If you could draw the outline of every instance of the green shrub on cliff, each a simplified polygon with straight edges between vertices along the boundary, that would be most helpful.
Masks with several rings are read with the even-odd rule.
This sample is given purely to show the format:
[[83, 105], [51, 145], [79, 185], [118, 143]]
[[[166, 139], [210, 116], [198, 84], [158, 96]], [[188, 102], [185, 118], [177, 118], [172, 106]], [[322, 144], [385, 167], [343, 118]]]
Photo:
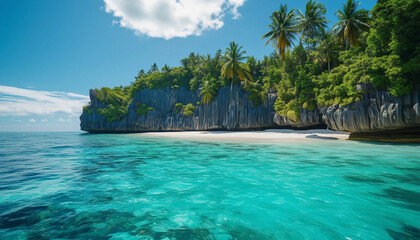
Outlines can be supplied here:
[[89, 115], [93, 113], [94, 109], [91, 109], [90, 106], [84, 106], [83, 109], [83, 111], [86, 111]]
[[182, 115], [186, 116], [190, 116], [193, 115], [196, 109], [196, 106], [191, 103], [189, 103], [186, 105], [185, 105], [181, 103], [176, 103], [174, 107], [174, 114], [179, 114], [177, 113], [182, 112]]
[[99, 115], [105, 116], [107, 122], [111, 122], [122, 119], [128, 114], [128, 106], [130, 102], [131, 104], [132, 99], [129, 94], [129, 88], [116, 87], [112, 89], [105, 87], [101, 89], [96, 89], [97, 97], [105, 106], [104, 108], [95, 109]]
[[149, 111], [151, 111], [155, 110], [154, 108], [150, 107], [149, 108], [146, 104], [142, 104], [139, 102], [137, 103], [136, 104], [137, 108], [136, 112], [137, 114], [146, 116], [147, 115]]
[[119, 106], [115, 107], [114, 105], [108, 105], [108, 106], [104, 108], [100, 108], [95, 111], [97, 111], [99, 115], [105, 116], [107, 122], [111, 122], [122, 119], [128, 114], [128, 109], [124, 107]]
[[178, 114], [178, 112], [182, 111], [184, 109], [184, 105], [181, 103], [176, 103], [175, 106], [174, 112], [172, 113], [177, 114]]
[[191, 103], [187, 104], [184, 108], [183, 113], [184, 116], [189, 116], [193, 115], [196, 109], [196, 107]]

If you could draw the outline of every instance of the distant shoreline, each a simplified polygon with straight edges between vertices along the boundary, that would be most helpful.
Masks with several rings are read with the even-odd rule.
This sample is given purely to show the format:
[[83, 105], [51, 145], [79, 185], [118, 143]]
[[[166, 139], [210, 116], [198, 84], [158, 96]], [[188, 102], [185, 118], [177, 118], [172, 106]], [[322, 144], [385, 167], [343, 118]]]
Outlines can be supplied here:
[[349, 139], [349, 133], [323, 129], [303, 130], [275, 129], [268, 129], [270, 130], [258, 131], [190, 131], [168, 132], [153, 132], [137, 133], [134, 135], [153, 137], [162, 137], [178, 139], [199, 140], [208, 140], [213, 141], [217, 140], [221, 141], [250, 142], [265, 142], [269, 143], [274, 142], [303, 141], [320, 141], [318, 140], [340, 141]]

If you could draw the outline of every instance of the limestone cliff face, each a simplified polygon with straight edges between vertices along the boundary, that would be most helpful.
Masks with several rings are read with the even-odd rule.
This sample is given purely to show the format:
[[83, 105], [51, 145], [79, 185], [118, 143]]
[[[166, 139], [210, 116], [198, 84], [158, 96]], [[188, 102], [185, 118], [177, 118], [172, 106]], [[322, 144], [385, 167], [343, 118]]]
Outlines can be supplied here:
[[[184, 116], [182, 112], [174, 113], [176, 103], [181, 103], [185, 105], [189, 103], [196, 105], [201, 99], [199, 95], [199, 91], [190, 91], [185, 88], [172, 89], [166, 88], [153, 90], [147, 89], [137, 92], [132, 102], [129, 106], [129, 112], [127, 117], [121, 120], [109, 123], [105, 121], [105, 117], [101, 116], [94, 111], [90, 114], [85, 110], [81, 116], [81, 129], [90, 132], [131, 132], [154, 131], [206, 130], [230, 130], [253, 129], [275, 128], [276, 124], [272, 121], [275, 114], [273, 106], [277, 94], [269, 93], [266, 100], [261, 106], [254, 106], [251, 100], [248, 99], [248, 93], [244, 92], [239, 86], [233, 86], [233, 90], [231, 87], [222, 87], [213, 101], [209, 104], [198, 104], [194, 114], [190, 116]], [[136, 111], [137, 103], [145, 104], [149, 107], [153, 107], [155, 111], [149, 111], [146, 116], [137, 114]], [[100, 102], [96, 97], [96, 91], [90, 90], [91, 106], [92, 109], [102, 107]]]
[[371, 89], [366, 89], [366, 95], [361, 101], [353, 103], [347, 106], [340, 107], [337, 105], [322, 108], [320, 111], [323, 117], [323, 121], [332, 129], [354, 133], [399, 130], [411, 128], [420, 128], [420, 90], [413, 90], [411, 94], [399, 98], [392, 95], [387, 91], [382, 91]]
[[300, 113], [299, 120], [298, 122], [294, 122], [294, 121], [286, 117], [280, 116], [277, 112], [274, 116], [273, 121], [279, 126], [283, 127], [304, 128], [312, 128], [317, 127], [321, 128], [325, 127], [325, 123], [324, 122], [321, 114], [318, 108], [317, 108], [313, 111], [309, 111], [306, 109], [300, 108]]
[[[160, 131], [203, 130], [238, 130], [276, 128], [282, 127], [311, 128], [327, 126], [331, 129], [357, 133], [399, 130], [413, 128], [420, 128], [420, 90], [415, 90], [410, 94], [400, 98], [394, 97], [387, 91], [381, 91], [365, 88], [366, 94], [361, 101], [353, 103], [347, 106], [341, 106], [336, 105], [328, 107], [318, 108], [313, 111], [302, 109], [298, 123], [276, 114], [273, 107], [276, 97], [276, 93], [269, 93], [264, 103], [259, 106], [254, 106], [252, 101], [248, 99], [248, 93], [243, 91], [239, 86], [232, 87], [222, 87], [213, 101], [209, 104], [197, 104], [201, 99], [198, 91], [190, 91], [184, 88], [173, 89], [167, 88], [153, 90], [145, 89], [136, 93], [132, 102], [129, 106], [129, 113], [124, 119], [107, 123], [106, 118], [94, 111], [90, 114], [85, 110], [80, 118], [82, 130], [93, 132], [127, 132]], [[176, 103], [186, 104], [191, 103], [198, 106], [193, 115], [185, 116], [182, 112], [174, 113]], [[90, 90], [91, 109], [104, 107], [97, 97], [95, 90]], [[156, 109], [144, 115], [136, 114], [137, 103], [145, 104]]]

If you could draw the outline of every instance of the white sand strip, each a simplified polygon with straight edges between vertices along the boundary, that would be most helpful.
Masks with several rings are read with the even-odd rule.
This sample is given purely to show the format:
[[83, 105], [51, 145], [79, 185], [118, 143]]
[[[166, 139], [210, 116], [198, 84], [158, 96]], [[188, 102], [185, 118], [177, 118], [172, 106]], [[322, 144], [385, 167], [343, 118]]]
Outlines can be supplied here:
[[216, 140], [256, 142], [276, 142], [299, 141], [303, 141], [342, 140], [347, 140], [349, 136], [349, 133], [335, 131], [322, 129], [306, 130], [271, 129], [273, 130], [257, 131], [192, 131], [170, 132], [157, 132], [139, 133], [140, 135], [145, 136], [183, 139], [200, 140]]

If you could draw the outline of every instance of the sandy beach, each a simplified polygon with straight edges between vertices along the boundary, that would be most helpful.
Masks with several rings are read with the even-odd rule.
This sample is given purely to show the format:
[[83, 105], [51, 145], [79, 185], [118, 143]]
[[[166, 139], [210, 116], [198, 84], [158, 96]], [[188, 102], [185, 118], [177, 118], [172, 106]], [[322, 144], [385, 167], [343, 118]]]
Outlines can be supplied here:
[[156, 132], [140, 133], [138, 135], [154, 137], [177, 138], [181, 139], [202, 140], [234, 141], [257, 142], [277, 142], [300, 141], [311, 141], [330, 140], [328, 141], [347, 140], [349, 137], [349, 133], [335, 131], [323, 129], [307, 130], [272, 129], [261, 131], [193, 131], [171, 132]]

